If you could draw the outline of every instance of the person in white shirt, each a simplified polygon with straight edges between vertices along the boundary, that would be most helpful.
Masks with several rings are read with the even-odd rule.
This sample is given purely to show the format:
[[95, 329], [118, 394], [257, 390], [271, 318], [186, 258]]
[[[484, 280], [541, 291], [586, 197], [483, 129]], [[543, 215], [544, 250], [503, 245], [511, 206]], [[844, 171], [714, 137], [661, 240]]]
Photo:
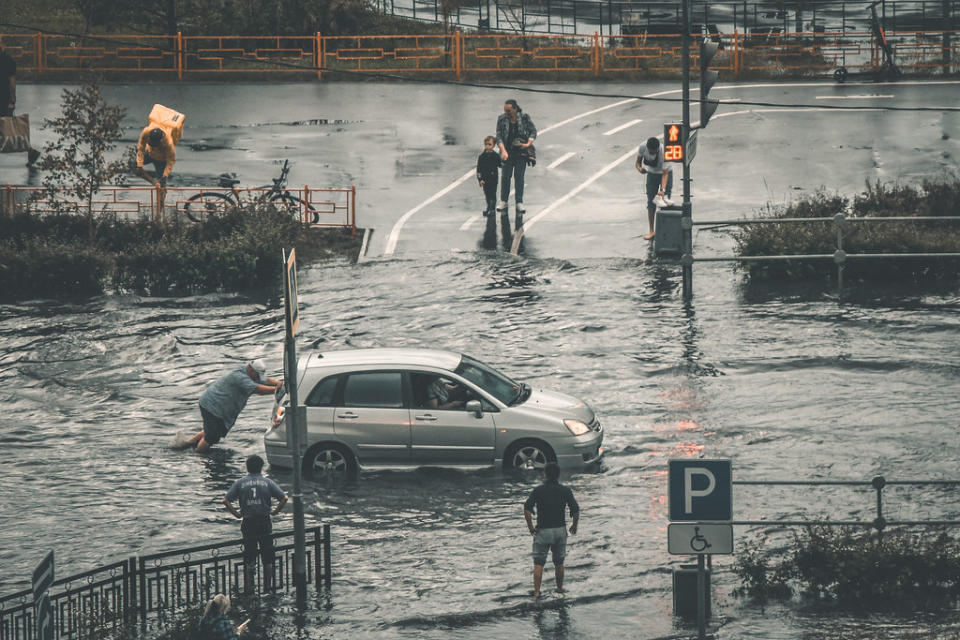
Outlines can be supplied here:
[[658, 207], [670, 206], [674, 203], [669, 199], [672, 192], [672, 168], [665, 163], [663, 147], [657, 138], [652, 137], [647, 140], [646, 145], [640, 147], [635, 165], [640, 174], [646, 174], [646, 187], [649, 233], [644, 236], [644, 240], [650, 240], [654, 237], [655, 213]]

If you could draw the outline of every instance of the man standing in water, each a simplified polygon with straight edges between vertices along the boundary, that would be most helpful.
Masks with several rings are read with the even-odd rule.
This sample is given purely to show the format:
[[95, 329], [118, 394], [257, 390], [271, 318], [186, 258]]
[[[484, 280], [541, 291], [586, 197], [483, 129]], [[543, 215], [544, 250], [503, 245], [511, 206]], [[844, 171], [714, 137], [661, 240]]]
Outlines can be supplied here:
[[[247, 475], [234, 483], [223, 498], [223, 503], [233, 516], [242, 519], [241, 530], [243, 537], [243, 550], [245, 577], [245, 586], [248, 593], [252, 591], [255, 579], [256, 559], [259, 550], [263, 567], [263, 585], [265, 591], [272, 591], [273, 585], [274, 551], [271, 516], [279, 514], [287, 502], [287, 494], [272, 480], [261, 475], [265, 461], [258, 455], [250, 455], [246, 461]], [[232, 504], [234, 500], [239, 500], [240, 508], [239, 512]], [[278, 500], [277, 508], [271, 509], [273, 498]]]
[[[543, 569], [549, 549], [555, 568], [557, 591], [563, 592], [564, 568], [563, 564], [566, 550], [567, 532], [565, 521], [565, 509], [569, 505], [572, 523], [569, 529], [569, 534], [576, 534], [579, 520], [580, 509], [571, 489], [559, 483], [559, 465], [555, 462], [548, 462], [544, 468], [545, 481], [533, 490], [524, 505], [524, 515], [528, 529], [533, 538], [533, 548], [532, 553], [534, 564], [533, 578], [535, 599], [540, 596]], [[537, 517], [537, 525], [533, 526], [534, 509]]]
[[266, 377], [266, 365], [262, 360], [257, 359], [233, 370], [209, 386], [200, 397], [199, 405], [203, 423], [203, 430], [185, 442], [184, 446], [196, 445], [196, 450], [202, 453], [221, 440], [233, 426], [238, 416], [245, 406], [250, 396], [254, 394], [263, 395], [273, 394], [282, 386], [283, 382]]

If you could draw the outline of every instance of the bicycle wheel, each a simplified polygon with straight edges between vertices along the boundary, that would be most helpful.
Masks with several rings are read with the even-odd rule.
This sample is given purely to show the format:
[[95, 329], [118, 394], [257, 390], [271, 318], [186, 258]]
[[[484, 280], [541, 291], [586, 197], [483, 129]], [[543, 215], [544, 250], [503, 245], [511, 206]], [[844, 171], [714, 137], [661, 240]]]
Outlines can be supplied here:
[[287, 193], [281, 193], [271, 197], [269, 202], [279, 208], [281, 206], [286, 210], [294, 217], [299, 218], [301, 213], [304, 209], [311, 213], [309, 223], [314, 224], [319, 221], [319, 214], [311, 204], [307, 203], [301, 198]]
[[184, 212], [190, 221], [196, 222], [200, 222], [205, 215], [218, 212], [223, 212], [235, 206], [235, 204], [229, 196], [218, 192], [202, 192], [189, 197], [184, 206]]

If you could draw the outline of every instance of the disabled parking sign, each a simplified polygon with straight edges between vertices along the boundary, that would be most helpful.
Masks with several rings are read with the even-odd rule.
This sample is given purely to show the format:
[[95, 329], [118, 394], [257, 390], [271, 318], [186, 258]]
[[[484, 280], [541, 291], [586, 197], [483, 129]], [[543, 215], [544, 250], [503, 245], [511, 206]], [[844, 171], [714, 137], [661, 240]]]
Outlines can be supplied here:
[[732, 473], [730, 460], [676, 459], [668, 460], [668, 486], [669, 520], [675, 522], [732, 521]]

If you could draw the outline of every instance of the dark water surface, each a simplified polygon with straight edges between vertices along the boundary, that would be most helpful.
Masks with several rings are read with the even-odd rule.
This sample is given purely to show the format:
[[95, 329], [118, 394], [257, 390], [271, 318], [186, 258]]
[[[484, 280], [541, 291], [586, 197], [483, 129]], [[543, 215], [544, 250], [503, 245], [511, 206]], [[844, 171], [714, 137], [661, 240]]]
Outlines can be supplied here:
[[[351, 486], [305, 485], [307, 523], [333, 525], [335, 577], [331, 595], [307, 617], [306, 637], [500, 637], [533, 638], [658, 637], [678, 632], [672, 616], [670, 569], [682, 561], [666, 553], [665, 460], [679, 455], [731, 458], [736, 479], [867, 479], [880, 472], [890, 479], [958, 479], [960, 403], [960, 296], [954, 291], [869, 292], [842, 306], [827, 293], [744, 289], [726, 267], [697, 267], [695, 304], [683, 308], [676, 268], [627, 259], [517, 259], [495, 251], [425, 254], [409, 259], [306, 266], [300, 272], [301, 351], [384, 345], [442, 347], [471, 353], [523, 381], [576, 394], [594, 405], [605, 427], [607, 456], [600, 470], [567, 477], [584, 509], [580, 532], [570, 540], [566, 597], [558, 598], [547, 579], [543, 607], [531, 606], [529, 545], [520, 505], [537, 479], [489, 471], [471, 473], [433, 469], [369, 474]], [[271, 400], [254, 396], [227, 440], [208, 457], [173, 451], [168, 446], [177, 429], [200, 427], [196, 401], [204, 386], [242, 358], [264, 357], [275, 374], [281, 359], [282, 312], [274, 293], [162, 299], [120, 294], [70, 302], [37, 301], [0, 305], [0, 443], [4, 452], [0, 594], [26, 587], [33, 566], [49, 548], [56, 548], [61, 576], [139, 553], [235, 537], [239, 528], [219, 502], [228, 485], [243, 473], [244, 456], [260, 451]], [[730, 638], [813, 638], [843, 628], [853, 637], [896, 637], [956, 621], [874, 617], [826, 618], [789, 606], [761, 611], [732, 598], [731, 559], [717, 560], [717, 611]], [[744, 519], [825, 515], [846, 519], [873, 519], [872, 492], [847, 489], [769, 490], [747, 487], [735, 489], [735, 517]], [[887, 518], [960, 518], [960, 503], [951, 490], [890, 490]], [[270, 637], [291, 637], [293, 623], [285, 600]], [[740, 528], [736, 540], [756, 539], [764, 532]], [[270, 473], [289, 491], [291, 475], [276, 470]], [[275, 526], [292, 527], [289, 511]]]

